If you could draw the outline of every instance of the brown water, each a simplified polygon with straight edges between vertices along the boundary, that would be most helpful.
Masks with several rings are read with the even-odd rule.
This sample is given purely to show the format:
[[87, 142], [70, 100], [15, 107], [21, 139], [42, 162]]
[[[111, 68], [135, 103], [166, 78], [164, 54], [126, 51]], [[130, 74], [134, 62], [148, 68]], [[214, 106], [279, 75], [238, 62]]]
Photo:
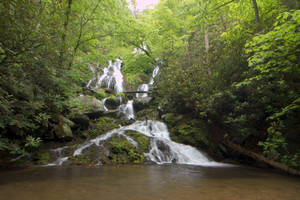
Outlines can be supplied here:
[[0, 200], [14, 200], [18, 199], [27, 200], [75, 200], [79, 199], [88, 200], [148, 200], [152, 199], [159, 200], [213, 200], [217, 199], [224, 200], [239, 200], [243, 199], [252, 200], [258, 199], [265, 200], [300, 200], [300, 178], [295, 177], [268, 170], [238, 167], [228, 168], [206, 168], [197, 166], [179, 165], [128, 165], [124, 166], [109, 166], [105, 167], [101, 166], [91, 167], [41, 167], [17, 169], [1, 169], [0, 174]]

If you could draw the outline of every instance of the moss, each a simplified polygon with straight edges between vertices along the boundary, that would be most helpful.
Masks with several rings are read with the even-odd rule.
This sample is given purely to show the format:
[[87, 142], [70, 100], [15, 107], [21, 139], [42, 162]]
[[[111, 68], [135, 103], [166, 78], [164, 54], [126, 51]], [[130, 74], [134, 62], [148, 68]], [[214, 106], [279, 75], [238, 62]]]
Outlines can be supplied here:
[[125, 154], [114, 154], [111, 156], [111, 160], [112, 164], [124, 164], [129, 163], [128, 156]]
[[107, 132], [111, 130], [119, 128], [119, 126], [116, 122], [115, 124], [115, 119], [110, 117], [102, 117], [98, 119], [97, 126], [99, 130], [100, 134], [106, 133]]
[[88, 157], [84, 155], [79, 155], [75, 156], [70, 156], [69, 159], [72, 163], [79, 165], [85, 165], [91, 163], [91, 159]]
[[100, 89], [100, 90], [93, 93], [92, 96], [99, 100], [101, 100], [107, 97], [107, 96], [104, 90], [102, 89]]
[[121, 153], [125, 151], [125, 152], [129, 152], [131, 148], [132, 149], [136, 147], [129, 142], [122, 136], [121, 137], [115, 136], [113, 136], [111, 140], [113, 140], [109, 142], [110, 146], [111, 152], [117, 154]]
[[95, 164], [99, 163], [101, 154], [101, 150], [98, 149], [101, 147], [94, 145], [90, 146], [92, 147], [87, 148], [82, 151], [82, 154], [75, 156], [72, 155], [74, 151], [70, 152], [69, 154], [69, 158], [70, 162], [79, 165]]
[[144, 161], [145, 157], [142, 151], [138, 150], [134, 145], [127, 141], [125, 137], [123, 136], [117, 136], [117, 135], [112, 137], [109, 143], [110, 147], [111, 154], [110, 156], [112, 164], [123, 164], [131, 162], [136, 163], [140, 163]]
[[149, 137], [146, 136], [138, 132], [134, 132], [130, 131], [125, 134], [131, 137], [135, 139], [134, 140], [138, 142], [139, 147], [143, 152], [147, 152], [149, 151], [149, 147], [150, 141]]
[[44, 165], [52, 162], [53, 160], [53, 158], [49, 152], [45, 151], [43, 152], [38, 152], [36, 158], [37, 159], [36, 163], [39, 165]]
[[139, 164], [137, 163], [142, 163], [144, 161], [145, 157], [145, 155], [140, 153], [141, 152], [136, 151], [136, 149], [131, 149], [128, 154], [128, 158], [130, 161]]

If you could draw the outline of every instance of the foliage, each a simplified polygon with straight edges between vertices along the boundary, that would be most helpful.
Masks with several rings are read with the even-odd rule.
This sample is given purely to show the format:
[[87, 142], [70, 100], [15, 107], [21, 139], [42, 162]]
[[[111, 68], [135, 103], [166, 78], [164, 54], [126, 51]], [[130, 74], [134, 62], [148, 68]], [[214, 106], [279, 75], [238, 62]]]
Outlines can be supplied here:
[[[124, 0], [101, 1], [97, 0], [85, 1], [44, 1], [30, 0], [26, 1], [12, 0], [3, 0], [0, 4], [0, 76], [1, 80], [0, 87], [0, 137], [8, 140], [6, 149], [14, 153], [20, 153], [26, 143], [26, 136], [31, 135], [42, 138], [45, 131], [40, 131], [47, 127], [51, 116], [59, 114], [65, 110], [67, 99], [76, 95], [82, 88], [82, 84], [86, 82], [91, 75], [88, 67], [88, 63], [106, 62], [113, 57], [118, 56], [111, 50], [121, 43], [113, 38], [116, 32], [121, 30], [125, 21], [131, 16]], [[103, 97], [103, 93], [97, 96]]]
[[40, 146], [40, 145], [42, 141], [40, 137], [35, 138], [32, 136], [27, 136], [26, 138], [26, 142], [25, 147], [32, 147], [36, 148], [36, 147]]
[[[214, 1], [189, 1], [185, 0], [175, 5], [168, 1], [163, 1], [156, 7], [165, 11], [164, 15], [158, 15], [156, 23], [158, 29], [167, 28], [164, 32], [173, 31], [175, 27], [181, 27], [187, 32], [186, 37], [180, 39], [183, 43], [173, 52], [164, 54], [165, 65], [160, 75], [159, 95], [167, 99], [171, 108], [175, 108], [180, 113], [195, 113], [203, 119], [210, 121], [213, 126], [222, 133], [228, 132], [227, 139], [231, 139], [240, 144], [246, 144], [253, 149], [257, 149], [257, 144], [263, 147], [266, 154], [277, 159], [296, 158], [296, 151], [290, 152], [292, 140], [287, 140], [290, 134], [299, 138], [299, 98], [299, 10], [289, 10], [278, 0], [257, 1], [259, 9], [260, 24], [258, 24], [251, 1], [230, 1], [226, 2]], [[193, 133], [190, 123], [185, 123], [181, 127], [177, 125], [170, 130], [187, 138]], [[173, 24], [170, 29], [165, 22], [171, 23], [170, 16], [175, 13], [187, 24]], [[171, 121], [172, 116], [168, 114], [166, 121]], [[278, 129], [278, 124], [282, 124], [282, 127]], [[163, 33], [161, 37], [167, 37]]]

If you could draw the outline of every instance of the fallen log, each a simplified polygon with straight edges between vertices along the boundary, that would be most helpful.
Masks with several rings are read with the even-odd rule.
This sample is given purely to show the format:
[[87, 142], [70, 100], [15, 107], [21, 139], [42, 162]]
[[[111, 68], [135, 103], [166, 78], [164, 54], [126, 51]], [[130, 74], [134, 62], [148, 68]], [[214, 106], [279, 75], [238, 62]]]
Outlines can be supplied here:
[[153, 92], [149, 91], [124, 91], [123, 93], [127, 94], [138, 93], [148, 93], [149, 94]]
[[292, 168], [287, 165], [269, 159], [264, 156], [261, 155], [246, 149], [246, 148], [240, 146], [229, 141], [225, 141], [224, 144], [231, 149], [240, 153], [248, 156], [254, 159], [255, 160], [261, 161], [277, 169], [283, 170], [284, 171], [293, 175], [299, 176], [300, 175], [300, 171], [296, 170]]

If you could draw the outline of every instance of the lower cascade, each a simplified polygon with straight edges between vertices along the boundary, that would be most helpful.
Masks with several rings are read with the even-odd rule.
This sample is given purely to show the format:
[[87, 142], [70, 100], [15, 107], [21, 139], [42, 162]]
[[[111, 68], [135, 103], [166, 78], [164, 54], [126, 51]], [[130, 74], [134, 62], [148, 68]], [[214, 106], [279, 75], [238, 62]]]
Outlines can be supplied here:
[[[56, 154], [58, 155], [56, 160], [48, 165], [62, 165], [68, 161], [69, 157], [63, 154], [68, 154], [68, 150], [71, 148], [75, 149], [71, 157], [78, 157], [83, 156], [83, 152], [92, 147], [104, 148], [104, 145], [106, 141], [113, 137], [125, 137], [128, 142], [137, 148], [139, 148], [139, 145], [135, 138], [125, 133], [129, 131], [134, 131], [139, 133], [149, 138], [148, 152], [144, 152], [145, 159], [159, 164], [173, 163], [193, 165], [208, 166], [226, 166], [227, 164], [218, 163], [213, 161], [204, 154], [195, 148], [188, 145], [180, 144], [175, 142], [170, 139], [169, 133], [166, 125], [160, 121], [148, 120], [146, 121], [137, 121], [130, 125], [121, 127], [108, 132], [84, 143], [73, 147], [68, 146], [52, 150]], [[96, 159], [99, 162], [95, 164], [102, 164], [103, 153]], [[110, 154], [106, 151], [106, 155]]]

